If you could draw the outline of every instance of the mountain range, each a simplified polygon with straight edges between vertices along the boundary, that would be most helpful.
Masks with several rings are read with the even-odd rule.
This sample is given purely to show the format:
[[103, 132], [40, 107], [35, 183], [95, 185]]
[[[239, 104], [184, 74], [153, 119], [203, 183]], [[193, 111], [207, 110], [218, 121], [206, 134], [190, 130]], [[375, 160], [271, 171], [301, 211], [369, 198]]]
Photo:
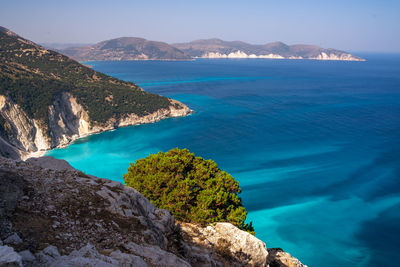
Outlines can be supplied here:
[[[195, 58], [259, 58], [282, 59], [302, 59], [325, 60], [365, 61], [365, 59], [355, 56], [346, 52], [330, 48], [328, 49], [313, 45], [288, 45], [281, 42], [276, 42], [260, 45], [251, 44], [240, 41], [224, 41], [220, 39], [205, 39], [184, 43], [169, 44], [162, 42], [149, 41], [143, 38], [131, 37], [124, 37], [105, 41], [92, 45], [63, 48], [59, 43], [56, 48], [60, 52], [78, 61], [113, 60], [191, 60]], [[51, 43], [47, 46], [51, 47]]]
[[108, 60], [189, 60], [192, 58], [174, 47], [163, 42], [149, 41], [143, 38], [131, 37], [122, 37], [120, 38], [104, 41], [103, 41], [93, 45], [78, 47], [71, 47], [58, 50], [62, 53], [79, 61]]

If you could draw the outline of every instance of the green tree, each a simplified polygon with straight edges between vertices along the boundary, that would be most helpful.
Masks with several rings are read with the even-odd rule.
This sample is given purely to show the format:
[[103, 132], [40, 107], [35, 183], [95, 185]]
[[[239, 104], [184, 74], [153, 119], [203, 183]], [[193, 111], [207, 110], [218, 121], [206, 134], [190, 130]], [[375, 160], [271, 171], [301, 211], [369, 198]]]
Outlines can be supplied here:
[[245, 223], [247, 212], [243, 206], [242, 201], [238, 196], [241, 191], [239, 184], [230, 174], [218, 168], [217, 164], [211, 160], [205, 160], [201, 157], [197, 157], [186, 149], [181, 149], [175, 148], [165, 153], [161, 152], [149, 156], [143, 159], [139, 159], [128, 168], [128, 173], [123, 176], [126, 185], [134, 188], [138, 190], [156, 206], [160, 208], [169, 210], [177, 219], [187, 222], [207, 223], [218, 222], [229, 222], [245, 230], [254, 234], [254, 230], [251, 223], [247, 224]]

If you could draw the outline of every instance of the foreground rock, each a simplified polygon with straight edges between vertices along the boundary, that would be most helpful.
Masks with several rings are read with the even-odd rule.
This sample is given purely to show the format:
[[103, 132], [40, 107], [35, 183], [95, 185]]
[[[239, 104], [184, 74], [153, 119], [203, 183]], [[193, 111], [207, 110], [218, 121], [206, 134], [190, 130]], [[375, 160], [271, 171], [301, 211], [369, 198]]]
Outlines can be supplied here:
[[134, 189], [126, 187], [117, 182], [86, 175], [74, 169], [66, 162], [47, 157], [26, 162], [0, 158], [0, 240], [8, 242], [0, 247], [0, 259], [15, 265], [1, 265], [2, 266], [74, 266], [267, 266], [272, 262], [277, 266], [304, 266], [302, 265], [276, 265], [279, 262], [284, 264], [283, 260], [277, 260], [274, 255], [283, 256], [269, 253], [264, 243], [253, 236], [240, 230], [228, 223], [219, 223], [205, 227], [192, 224], [177, 224], [168, 211], [155, 208], [145, 197]]

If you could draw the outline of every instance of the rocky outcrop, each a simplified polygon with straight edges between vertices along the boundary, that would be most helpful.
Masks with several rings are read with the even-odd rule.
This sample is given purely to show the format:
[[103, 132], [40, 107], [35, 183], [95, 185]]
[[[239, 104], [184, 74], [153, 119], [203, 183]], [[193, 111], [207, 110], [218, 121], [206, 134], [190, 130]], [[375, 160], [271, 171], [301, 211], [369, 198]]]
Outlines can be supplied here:
[[271, 265], [272, 262], [284, 262], [279, 254], [279, 261], [268, 252], [264, 243], [248, 233], [240, 230], [228, 223], [218, 223], [214, 225], [204, 226], [176, 222], [169, 212], [155, 207], [135, 189], [124, 186], [118, 182], [97, 178], [74, 169], [66, 162], [47, 157], [22, 161], [0, 158], [0, 260], [9, 260], [12, 264], [7, 266], [32, 266], [269, 266], [286, 266], [284, 265]]
[[4, 130], [0, 131], [3, 136], [0, 136], [0, 149], [1, 155], [8, 157], [25, 159], [33, 155], [42, 153], [49, 149], [66, 146], [78, 138], [100, 132], [114, 129], [120, 127], [155, 122], [170, 117], [186, 116], [192, 112], [188, 107], [175, 100], [170, 100], [171, 104], [168, 109], [160, 109], [153, 113], [142, 116], [134, 114], [127, 114], [123, 115], [119, 118], [113, 118], [103, 124], [99, 124], [90, 120], [88, 113], [77, 101], [78, 100], [69, 93], [64, 92], [56, 98], [53, 104], [48, 107], [48, 126], [41, 122], [31, 118], [16, 104], [10, 98], [0, 95], [0, 116], [3, 120]]
[[234, 262], [239, 266], [265, 266], [269, 263], [267, 262], [268, 252], [265, 243], [258, 239], [254, 236], [246, 232], [241, 230], [229, 223], [217, 223], [203, 228], [193, 224], [186, 223], [181, 225], [186, 243], [195, 246], [188, 251], [196, 251], [196, 247], [201, 247], [205, 253], [196, 252], [194, 253], [202, 255], [204, 259], [211, 251], [215, 251], [218, 256], [216, 259], [225, 263], [224, 265]]
[[22, 267], [22, 260], [21, 256], [17, 253], [16, 253], [12, 247], [6, 246], [0, 246], [0, 266], [9, 267]]
[[298, 259], [293, 257], [288, 253], [278, 248], [271, 248], [273, 249], [268, 249], [269, 254], [268, 257], [269, 266], [272, 267], [305, 267]]

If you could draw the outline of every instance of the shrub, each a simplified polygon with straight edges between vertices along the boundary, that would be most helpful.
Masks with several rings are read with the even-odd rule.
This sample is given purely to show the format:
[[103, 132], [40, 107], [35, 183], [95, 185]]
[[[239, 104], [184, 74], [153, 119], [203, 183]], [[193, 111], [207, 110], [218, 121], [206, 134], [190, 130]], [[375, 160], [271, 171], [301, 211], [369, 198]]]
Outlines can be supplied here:
[[229, 222], [247, 231], [254, 233], [253, 225], [245, 223], [247, 212], [243, 206], [242, 201], [238, 196], [241, 191], [239, 184], [230, 174], [218, 168], [217, 164], [211, 160], [205, 160], [201, 157], [197, 157], [186, 149], [181, 149], [175, 148], [165, 153], [161, 152], [149, 156], [143, 159], [139, 159], [128, 168], [128, 173], [123, 176], [125, 182], [127, 186], [133, 187], [139, 191], [153, 203], [157, 207], [168, 210], [179, 220], [187, 222], [207, 223], [220, 222]]

